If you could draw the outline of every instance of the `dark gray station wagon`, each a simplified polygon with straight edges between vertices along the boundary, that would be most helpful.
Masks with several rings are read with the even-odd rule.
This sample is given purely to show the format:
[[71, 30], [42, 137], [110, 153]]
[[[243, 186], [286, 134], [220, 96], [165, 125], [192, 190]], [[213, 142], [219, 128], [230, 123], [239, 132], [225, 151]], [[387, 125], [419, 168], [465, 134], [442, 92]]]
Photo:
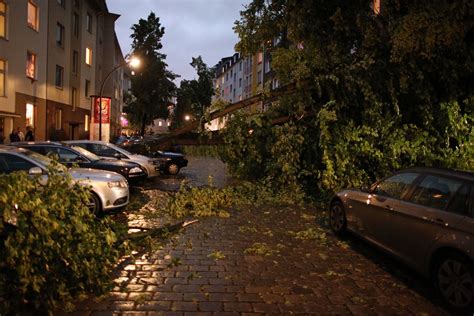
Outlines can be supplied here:
[[413, 168], [400, 171], [373, 184], [370, 188], [359, 190], [345, 190], [338, 193], [331, 201], [329, 212], [330, 227], [337, 234], [341, 234], [348, 230], [360, 236], [401, 260], [424, 275], [433, 279], [434, 283], [445, 300], [454, 307], [460, 309], [473, 309], [474, 302], [474, 173], [430, 168]]

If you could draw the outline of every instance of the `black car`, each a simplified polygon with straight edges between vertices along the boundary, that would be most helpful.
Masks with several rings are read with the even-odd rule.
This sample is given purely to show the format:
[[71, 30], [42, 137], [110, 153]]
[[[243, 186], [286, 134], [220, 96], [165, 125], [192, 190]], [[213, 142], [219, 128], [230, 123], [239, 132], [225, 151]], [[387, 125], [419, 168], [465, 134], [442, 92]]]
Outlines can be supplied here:
[[19, 142], [11, 144], [17, 147], [25, 148], [43, 155], [52, 156], [57, 156], [61, 163], [69, 167], [75, 164], [82, 168], [87, 168], [105, 170], [116, 172], [125, 177], [130, 184], [136, 184], [144, 181], [147, 177], [146, 173], [137, 163], [108, 159], [102, 159], [90, 152], [80, 147], [71, 146], [58, 142], [51, 142]]
[[166, 137], [161, 138], [143, 139], [127, 142], [120, 146], [132, 153], [144, 155], [153, 158], [158, 158], [160, 161], [160, 171], [172, 175], [178, 174], [180, 169], [187, 166], [188, 161], [183, 154], [162, 150], [166, 148], [172, 148], [171, 143], [171, 139]]

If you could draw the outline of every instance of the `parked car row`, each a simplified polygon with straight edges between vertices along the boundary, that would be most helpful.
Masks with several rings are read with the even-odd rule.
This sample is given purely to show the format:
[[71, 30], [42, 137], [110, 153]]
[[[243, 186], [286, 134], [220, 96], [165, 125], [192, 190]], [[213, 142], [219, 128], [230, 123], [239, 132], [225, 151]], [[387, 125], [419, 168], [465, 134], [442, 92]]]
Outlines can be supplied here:
[[[6, 146], [0, 145], [0, 174], [5, 174], [17, 171], [25, 171], [32, 175], [40, 176], [40, 181], [47, 181], [48, 173], [48, 166], [52, 163], [51, 158], [55, 158], [62, 164], [58, 166], [60, 172], [70, 174], [74, 181], [91, 187], [91, 199], [88, 206], [93, 213], [98, 213], [124, 207], [129, 203], [129, 185], [137, 185], [149, 178], [158, 177], [161, 172], [165, 172], [174, 161], [174, 157], [167, 160], [135, 154], [129, 152], [112, 144], [104, 142], [84, 140], [85, 141], [55, 142], [48, 141], [38, 142], [17, 142]], [[187, 161], [182, 155], [178, 155], [179, 160], [179, 166], [174, 174], [178, 172], [179, 168], [187, 165]]]
[[441, 295], [449, 304], [457, 309], [470, 312], [474, 311], [474, 173], [470, 172], [429, 168], [412, 168], [397, 172], [375, 183], [369, 188], [342, 190], [331, 200], [329, 207], [329, 221], [331, 229], [338, 235], [342, 235], [347, 231], [353, 232], [432, 280]]

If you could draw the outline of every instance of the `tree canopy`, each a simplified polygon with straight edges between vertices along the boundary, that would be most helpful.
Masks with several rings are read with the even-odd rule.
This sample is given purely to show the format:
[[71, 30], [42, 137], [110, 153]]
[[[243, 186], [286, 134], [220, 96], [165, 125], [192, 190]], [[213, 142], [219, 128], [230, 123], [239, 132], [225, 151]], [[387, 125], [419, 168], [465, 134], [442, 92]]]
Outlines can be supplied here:
[[[382, 1], [381, 14], [376, 14], [368, 1], [318, 0], [254, 0], [241, 13], [241, 19], [234, 25], [240, 39], [236, 47], [244, 55], [254, 53], [264, 45], [271, 52], [272, 67], [281, 83], [296, 83], [296, 93], [281, 97], [271, 110], [257, 119], [253, 115], [245, 120], [246, 128], [231, 123], [225, 135], [229, 144], [238, 143], [242, 149], [231, 146], [226, 159], [242, 165], [251, 146], [259, 149], [258, 157], [253, 160], [253, 165], [239, 170], [250, 170], [246, 175], [261, 174], [252, 169], [271, 170], [277, 164], [272, 151], [278, 150], [282, 154], [282, 147], [276, 148], [271, 144], [257, 144], [256, 136], [249, 136], [247, 131], [262, 127], [268, 135], [252, 133], [267, 142], [289, 142], [291, 137], [301, 142], [297, 157], [292, 156], [294, 171], [299, 181], [316, 178], [319, 188], [332, 190], [380, 177], [389, 171], [412, 165], [439, 165], [458, 168], [474, 169], [473, 42], [473, 2], [466, 0], [390, 0]], [[291, 122], [278, 128], [265, 125], [266, 117], [290, 115]]]
[[167, 69], [166, 55], [160, 52], [162, 48], [162, 38], [165, 32], [165, 28], [161, 26], [160, 19], [152, 11], [146, 20], [140, 19], [138, 23], [133, 25], [131, 37], [133, 41], [132, 45], [133, 55], [141, 60], [141, 64], [140, 68], [131, 79], [131, 95], [129, 99], [128, 106], [124, 109], [133, 125], [140, 126], [143, 134], [145, 126], [152, 123], [155, 118], [167, 118], [168, 114], [168, 105], [171, 98], [175, 95], [176, 87], [173, 80], [178, 76]]
[[214, 92], [213, 86], [214, 70], [206, 65], [200, 56], [193, 58], [190, 64], [196, 71], [198, 78], [191, 80], [182, 80], [177, 93], [177, 101], [173, 124], [174, 127], [182, 126], [185, 115], [191, 115], [194, 119], [199, 120], [204, 116], [211, 103]]

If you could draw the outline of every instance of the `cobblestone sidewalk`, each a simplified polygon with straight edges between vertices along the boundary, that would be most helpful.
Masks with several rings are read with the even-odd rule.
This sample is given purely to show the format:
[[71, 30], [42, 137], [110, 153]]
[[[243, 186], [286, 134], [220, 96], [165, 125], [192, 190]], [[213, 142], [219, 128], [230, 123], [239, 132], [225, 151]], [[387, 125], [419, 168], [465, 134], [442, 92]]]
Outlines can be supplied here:
[[[232, 212], [230, 218], [215, 218], [203, 219], [187, 228], [161, 249], [143, 256], [125, 266], [116, 280], [117, 285], [110, 295], [100, 301], [92, 300], [78, 305], [77, 315], [224, 315], [295, 314], [382, 315], [444, 315], [448, 313], [439, 306], [434, 291], [428, 282], [379, 251], [354, 237], [341, 241], [326, 230], [323, 214], [314, 209], [283, 207], [249, 208]], [[198, 184], [203, 184], [210, 170], [217, 176], [219, 186], [228, 182], [223, 167], [212, 160], [201, 159], [193, 162], [183, 175]], [[168, 180], [169, 187], [173, 187], [180, 178]]]

